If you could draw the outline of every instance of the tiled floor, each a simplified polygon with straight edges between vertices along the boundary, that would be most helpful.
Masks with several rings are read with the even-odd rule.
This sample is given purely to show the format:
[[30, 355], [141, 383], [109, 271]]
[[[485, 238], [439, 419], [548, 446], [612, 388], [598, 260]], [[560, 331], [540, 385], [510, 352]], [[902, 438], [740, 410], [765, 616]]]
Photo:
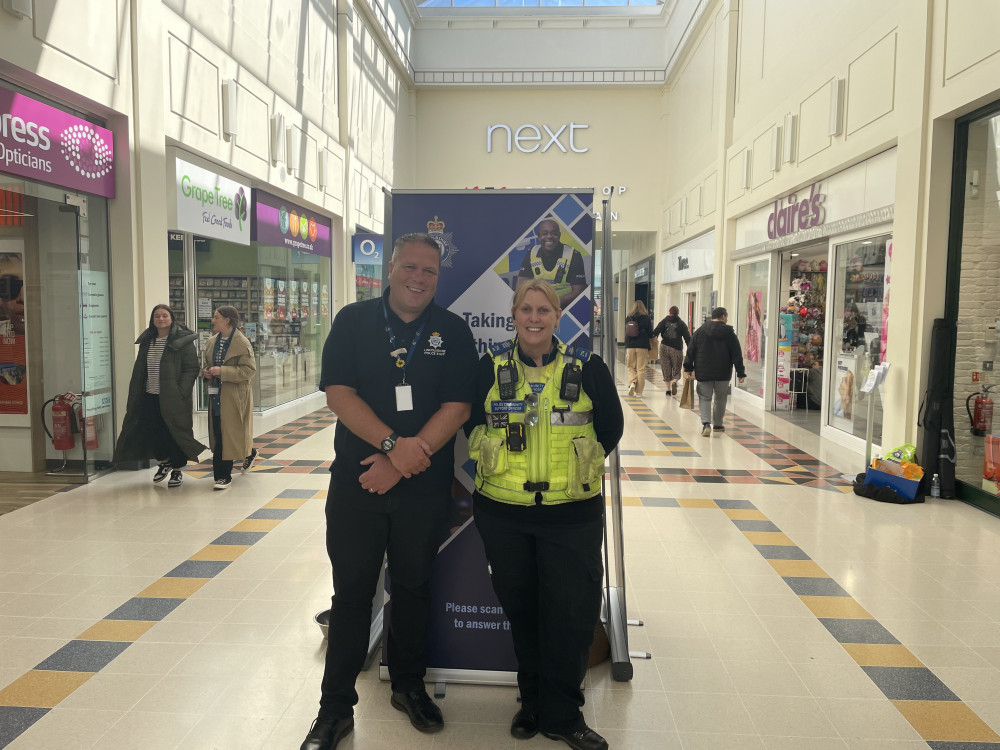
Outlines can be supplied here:
[[[621, 454], [629, 614], [645, 624], [630, 631], [632, 650], [649, 651], [653, 659], [634, 661], [635, 677], [628, 683], [613, 682], [607, 662], [589, 672], [586, 717], [619, 750], [917, 750], [1000, 749], [1000, 520], [952, 500], [907, 506], [883, 505], [851, 495], [841, 474], [858, 472], [862, 460], [783, 420], [750, 412], [728, 415], [726, 433], [702, 438], [697, 413], [682, 410], [653, 380], [642, 399], [626, 398], [626, 431]], [[227, 493], [214, 493], [205, 466], [193, 468], [179, 490], [152, 485], [149, 472], [115, 474], [0, 517], [0, 748], [296, 749], [315, 714], [324, 647], [311, 616], [327, 606], [330, 586], [324, 543], [323, 508], [332, 438], [331, 418], [320, 413], [288, 424], [259, 439], [262, 461]], [[519, 743], [507, 734], [516, 699], [512, 688], [452, 684], [441, 702], [448, 726], [437, 736], [420, 736], [388, 702], [389, 690], [372, 669], [360, 680], [356, 730], [342, 749], [557, 747], [542, 737]]]

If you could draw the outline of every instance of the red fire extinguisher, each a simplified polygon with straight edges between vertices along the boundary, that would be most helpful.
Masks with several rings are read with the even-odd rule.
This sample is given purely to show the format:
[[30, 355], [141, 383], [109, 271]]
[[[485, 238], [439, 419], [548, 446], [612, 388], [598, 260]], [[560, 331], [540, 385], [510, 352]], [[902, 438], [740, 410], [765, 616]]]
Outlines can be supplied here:
[[[969, 394], [966, 400], [966, 407], [971, 423], [971, 434], [978, 436], [983, 436], [992, 432], [994, 402], [988, 393], [994, 385], [984, 385], [980, 393]], [[970, 409], [969, 401], [975, 398], [974, 409]]]
[[[73, 449], [75, 445], [74, 433], [79, 431], [78, 425], [74, 411], [73, 405], [77, 398], [75, 394], [68, 393], [58, 395], [44, 403], [42, 407], [42, 423], [56, 450], [68, 451]], [[52, 420], [53, 430], [49, 431], [44, 419], [44, 411], [46, 406], [52, 403]]]

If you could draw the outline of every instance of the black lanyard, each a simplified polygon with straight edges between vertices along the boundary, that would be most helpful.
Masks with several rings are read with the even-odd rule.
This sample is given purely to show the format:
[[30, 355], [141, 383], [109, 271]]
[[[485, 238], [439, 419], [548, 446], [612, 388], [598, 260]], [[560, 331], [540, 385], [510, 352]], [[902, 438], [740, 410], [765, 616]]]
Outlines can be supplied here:
[[390, 347], [390, 355], [395, 358], [396, 367], [402, 369], [402, 384], [406, 386], [406, 369], [411, 359], [422, 332], [426, 323], [426, 319], [421, 323], [407, 352], [405, 360], [398, 353], [402, 351], [397, 348], [394, 334], [388, 318], [385, 302], [383, 300], [383, 310], [385, 321], [385, 329], [388, 335]]

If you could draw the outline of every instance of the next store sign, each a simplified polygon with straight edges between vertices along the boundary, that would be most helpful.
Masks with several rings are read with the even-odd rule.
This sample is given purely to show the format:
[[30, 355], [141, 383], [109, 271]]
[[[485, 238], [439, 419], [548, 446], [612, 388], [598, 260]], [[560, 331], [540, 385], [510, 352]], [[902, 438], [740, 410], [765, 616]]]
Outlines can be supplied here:
[[178, 230], [242, 245], [250, 245], [250, 187], [178, 158], [176, 164]]

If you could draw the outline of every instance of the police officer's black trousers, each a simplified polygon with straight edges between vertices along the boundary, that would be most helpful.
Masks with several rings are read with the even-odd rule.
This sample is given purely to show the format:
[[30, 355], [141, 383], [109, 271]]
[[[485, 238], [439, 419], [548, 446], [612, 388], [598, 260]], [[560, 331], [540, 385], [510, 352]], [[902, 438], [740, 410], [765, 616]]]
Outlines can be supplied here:
[[369, 643], [372, 603], [384, 558], [387, 554], [391, 589], [386, 636], [388, 665], [393, 691], [424, 690], [427, 633], [430, 603], [429, 576], [439, 545], [444, 541], [450, 497], [450, 480], [435, 495], [374, 495], [358, 487], [346, 487], [332, 477], [326, 506], [327, 548], [332, 565], [334, 591], [319, 716], [334, 719], [350, 716], [359, 699], [354, 684], [363, 666]]
[[541, 728], [561, 732], [582, 729], [585, 725], [580, 709], [584, 703], [581, 685], [586, 674], [589, 652], [600, 613], [603, 570], [601, 555], [603, 524], [601, 519], [569, 524], [534, 523], [517, 521], [483, 512], [476, 512], [475, 518], [492, 571], [492, 583], [511, 625], [514, 647], [518, 662], [518, 682], [523, 708], [537, 713]]

